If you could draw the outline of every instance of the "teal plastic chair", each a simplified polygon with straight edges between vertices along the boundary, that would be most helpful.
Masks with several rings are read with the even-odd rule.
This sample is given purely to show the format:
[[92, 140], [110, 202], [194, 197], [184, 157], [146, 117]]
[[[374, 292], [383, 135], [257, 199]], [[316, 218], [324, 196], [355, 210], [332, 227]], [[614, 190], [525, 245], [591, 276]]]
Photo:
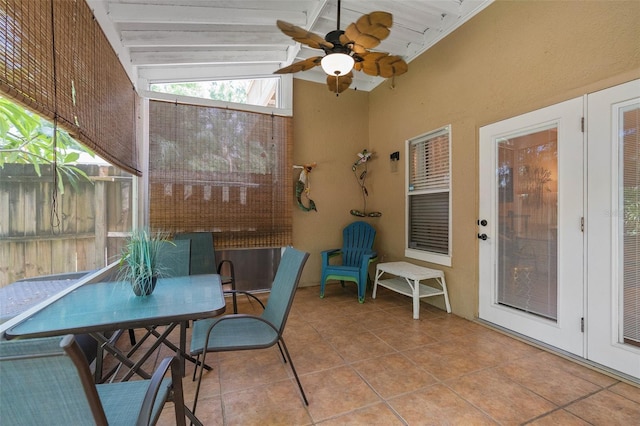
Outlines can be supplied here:
[[[355, 282], [357, 285], [359, 302], [363, 303], [365, 299], [365, 293], [368, 280], [368, 272], [369, 264], [377, 259], [377, 255], [373, 248], [376, 231], [370, 224], [362, 221], [357, 221], [350, 224], [343, 229], [343, 245], [341, 249], [336, 249], [326, 250], [321, 252], [322, 260], [322, 271], [320, 297], [324, 298], [326, 281], [331, 280], [340, 280], [343, 286], [345, 281]], [[341, 263], [332, 263], [333, 258], [341, 256]]]
[[[249, 350], [269, 348], [277, 344], [284, 362], [289, 364], [296, 380], [305, 404], [309, 404], [283, 338], [284, 329], [304, 265], [309, 255], [292, 247], [287, 247], [284, 252], [274, 279], [266, 307], [260, 316], [245, 314], [231, 314], [216, 318], [198, 320], [194, 322], [190, 351], [191, 355], [202, 359], [202, 364], [197, 362], [197, 366], [205, 363], [207, 352], [215, 352]], [[195, 414], [204, 369], [201, 366], [192, 410]], [[259, 301], [255, 296], [243, 291], [237, 291], [251, 297]]]
[[[4, 341], [0, 343], [0, 418], [4, 425], [151, 425], [156, 423], [166, 401], [173, 400], [175, 407], [175, 421], [177, 425], [185, 425], [185, 414], [181, 376], [178, 359], [174, 357], [164, 358], [150, 380], [141, 380], [119, 383], [95, 385], [89, 366], [79, 346], [72, 335], [57, 337]], [[170, 368], [171, 377], [164, 377]]]

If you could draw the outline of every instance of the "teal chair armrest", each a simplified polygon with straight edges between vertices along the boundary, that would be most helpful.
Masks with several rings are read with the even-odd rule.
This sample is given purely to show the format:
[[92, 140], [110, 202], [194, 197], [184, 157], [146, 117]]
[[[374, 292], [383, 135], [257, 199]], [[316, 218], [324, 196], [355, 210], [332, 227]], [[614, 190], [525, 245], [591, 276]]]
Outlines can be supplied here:
[[338, 248], [337, 249], [333, 249], [321, 251], [322, 260], [322, 264], [327, 265], [329, 264], [329, 259], [333, 257], [338, 256], [342, 254], [342, 249]]
[[[156, 400], [162, 386], [165, 382], [164, 377], [169, 369], [171, 368], [172, 399], [175, 405], [176, 421], [176, 425], [185, 426], [185, 416], [182, 383], [182, 376], [179, 361], [175, 356], [164, 358], [158, 367], [154, 372], [146, 392], [144, 398], [136, 424], [143, 425], [155, 424], [156, 419], [150, 419], [154, 413], [154, 407], [158, 404]], [[155, 414], [159, 415], [159, 412]]]

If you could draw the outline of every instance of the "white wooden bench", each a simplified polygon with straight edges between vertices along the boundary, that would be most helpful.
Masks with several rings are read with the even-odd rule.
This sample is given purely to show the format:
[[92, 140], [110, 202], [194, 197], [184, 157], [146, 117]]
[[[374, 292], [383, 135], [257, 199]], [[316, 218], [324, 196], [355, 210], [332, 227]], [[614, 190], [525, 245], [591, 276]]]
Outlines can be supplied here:
[[[378, 285], [407, 296], [412, 297], [413, 301], [413, 319], [419, 319], [420, 299], [422, 298], [443, 295], [447, 312], [451, 312], [445, 278], [442, 271], [419, 266], [406, 262], [401, 261], [397, 262], [377, 263], [376, 274], [373, 290], [372, 298], [375, 299]], [[420, 281], [432, 279], [437, 281], [441, 288], [432, 287]], [[385, 273], [396, 276], [386, 279], [379, 279]]]

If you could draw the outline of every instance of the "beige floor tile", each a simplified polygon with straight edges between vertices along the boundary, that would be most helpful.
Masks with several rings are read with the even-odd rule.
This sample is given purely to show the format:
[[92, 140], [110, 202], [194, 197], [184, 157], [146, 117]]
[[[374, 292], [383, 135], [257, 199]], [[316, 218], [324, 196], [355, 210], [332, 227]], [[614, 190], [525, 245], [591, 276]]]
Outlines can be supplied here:
[[419, 331], [415, 331], [411, 333], [407, 333], [404, 327], [393, 327], [380, 328], [371, 331], [372, 333], [390, 346], [400, 351], [416, 348], [435, 343], [439, 341], [425, 332]]
[[407, 424], [412, 425], [495, 425], [496, 422], [443, 385], [439, 384], [391, 399], [388, 402]]
[[558, 425], [567, 426], [588, 426], [591, 424], [564, 410], [556, 410], [533, 421], [526, 424], [533, 426], [560, 426]]
[[299, 341], [293, 337], [286, 340], [287, 346], [297, 371], [299, 375], [320, 371], [333, 368], [344, 365], [346, 362], [334, 348], [334, 347], [324, 340], [320, 338], [316, 340], [309, 340]]
[[222, 394], [226, 393], [262, 385], [273, 382], [284, 380], [289, 378], [288, 370], [289, 366], [284, 363], [280, 353], [276, 346], [267, 349], [226, 352], [220, 354], [219, 369], [220, 385]]
[[493, 366], [497, 364], [493, 358], [484, 354], [478, 354], [474, 353], [473, 348], [466, 348], [462, 341], [455, 341], [451, 340], [401, 352], [404, 354], [416, 364], [433, 375], [440, 380], [446, 380], [454, 378]]
[[292, 380], [284, 380], [253, 388], [224, 394], [222, 398], [224, 410], [225, 425], [306, 425], [313, 423], [307, 411], [297, 386]]
[[[515, 360], [497, 369], [512, 380], [529, 389], [559, 406], [567, 404], [597, 391], [602, 388], [590, 382], [561, 369], [547, 365], [542, 357], [536, 356]], [[542, 371], [546, 372], [543, 374], [539, 373]]]
[[365, 425], [370, 426], [392, 426], [397, 425], [399, 426], [404, 424], [396, 414], [384, 403], [378, 403], [368, 407], [354, 411], [342, 416], [318, 423], [316, 424], [323, 426], [361, 426]]
[[609, 386], [615, 384], [617, 380], [609, 376], [599, 372], [591, 368], [553, 354], [548, 352], [541, 352], [539, 356], [550, 366], [554, 366], [597, 385], [603, 387]]
[[403, 355], [398, 353], [387, 355], [351, 364], [372, 388], [385, 399], [401, 394], [407, 393], [433, 384], [437, 381], [432, 375], [419, 368], [411, 361]]
[[488, 369], [468, 375], [447, 382], [448, 386], [460, 396], [502, 424], [520, 424], [537, 417], [549, 411], [554, 410], [557, 406], [510, 379], [494, 369]]
[[586, 421], [596, 425], [636, 425], [640, 423], [640, 404], [636, 403], [629, 399], [607, 390], [603, 390], [582, 400], [567, 406], [566, 410]]
[[302, 376], [301, 380], [309, 401], [308, 410], [311, 414], [313, 421], [317, 422], [345, 414], [381, 401], [375, 393], [353, 369], [347, 366]]
[[622, 382], [620, 382], [608, 388], [610, 391], [627, 398], [639, 404], [640, 404], [640, 385], [636, 386]]
[[346, 362], [355, 362], [376, 357], [397, 351], [370, 331], [365, 330], [360, 332], [339, 335], [327, 338], [328, 341]]

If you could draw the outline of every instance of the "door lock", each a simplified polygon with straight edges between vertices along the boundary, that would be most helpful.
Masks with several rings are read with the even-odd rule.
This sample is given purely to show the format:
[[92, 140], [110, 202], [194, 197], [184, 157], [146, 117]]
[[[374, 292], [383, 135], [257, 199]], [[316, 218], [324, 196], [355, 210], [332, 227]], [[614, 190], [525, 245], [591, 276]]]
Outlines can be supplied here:
[[483, 241], [488, 239], [488, 236], [487, 235], [483, 233], [484, 234], [478, 234], [478, 238], [482, 240], [483, 240]]

